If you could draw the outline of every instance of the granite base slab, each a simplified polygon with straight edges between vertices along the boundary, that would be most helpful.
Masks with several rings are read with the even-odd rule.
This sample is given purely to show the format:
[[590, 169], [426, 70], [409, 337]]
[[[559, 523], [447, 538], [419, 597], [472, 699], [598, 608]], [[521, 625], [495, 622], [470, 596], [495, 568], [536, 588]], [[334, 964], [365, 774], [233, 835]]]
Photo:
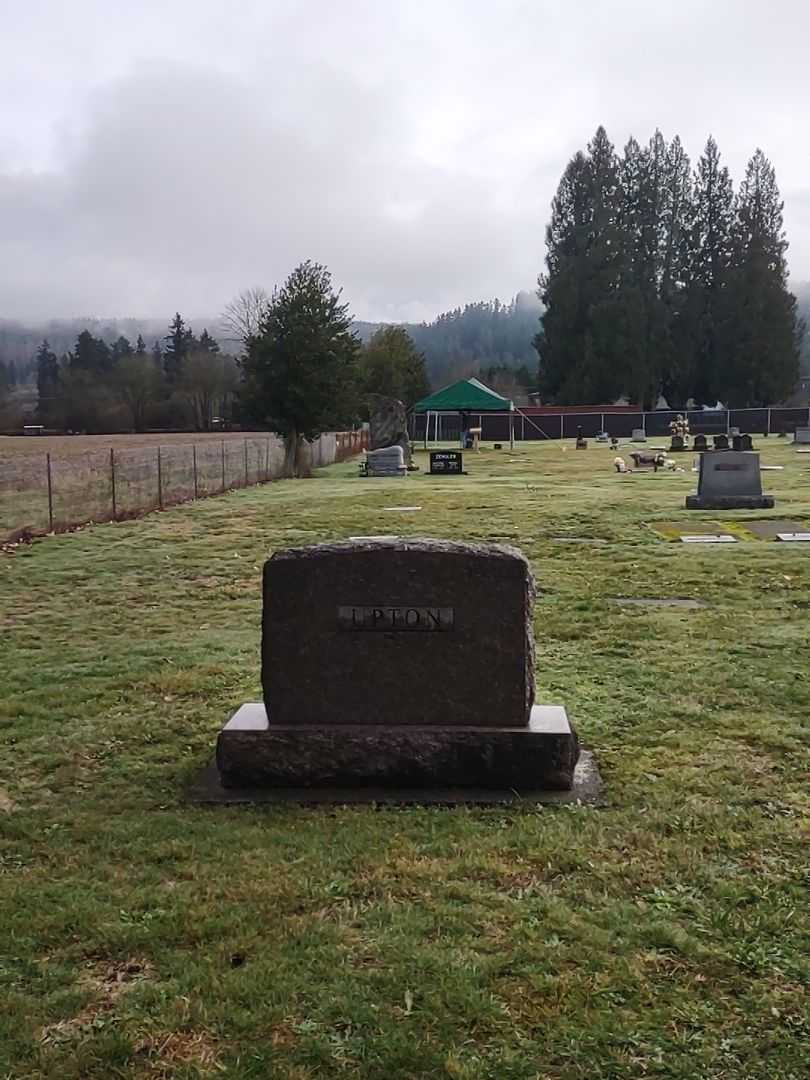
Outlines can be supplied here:
[[367, 786], [386, 789], [460, 788], [507, 789], [516, 791], [571, 790], [580, 749], [563, 706], [533, 706], [529, 724], [517, 727], [338, 724], [300, 725], [269, 724], [263, 703], [250, 703], [242, 706], [221, 731], [217, 741], [216, 760], [223, 787], [333, 788]]
[[750, 496], [736, 495], [703, 497], [696, 495], [688, 495], [685, 503], [686, 509], [715, 510], [746, 509], [768, 509], [774, 507], [774, 497], [766, 495], [754, 495]]
[[217, 765], [213, 763], [193, 774], [184, 794], [190, 802], [200, 805], [298, 804], [312, 806], [322, 805], [427, 806], [505, 806], [524, 803], [552, 806], [603, 805], [605, 801], [604, 785], [593, 755], [590, 751], [582, 750], [574, 771], [572, 787], [568, 790], [456, 787], [414, 788], [366, 785], [351, 787], [248, 787], [228, 788], [223, 785]]

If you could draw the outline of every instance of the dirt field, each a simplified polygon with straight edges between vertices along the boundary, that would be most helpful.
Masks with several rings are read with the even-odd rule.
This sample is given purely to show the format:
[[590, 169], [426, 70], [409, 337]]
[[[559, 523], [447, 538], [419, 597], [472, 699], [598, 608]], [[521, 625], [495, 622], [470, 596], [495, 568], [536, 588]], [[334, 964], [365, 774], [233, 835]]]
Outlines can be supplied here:
[[90, 450], [109, 448], [122, 449], [178, 445], [211, 441], [255, 439], [268, 437], [266, 432], [233, 432], [197, 433], [193, 432], [145, 434], [50, 436], [0, 436], [0, 463], [6, 458], [13, 456], [50, 453], [62, 457], [83, 454]]
[[[279, 478], [283, 471], [284, 450], [281, 438], [271, 433], [241, 433], [78, 436], [29, 436], [0, 438], [0, 542], [9, 542], [48, 531], [59, 531], [89, 522], [131, 517], [192, 499]], [[309, 445], [311, 467], [318, 468], [357, 453], [363, 446], [361, 433], [326, 433]]]

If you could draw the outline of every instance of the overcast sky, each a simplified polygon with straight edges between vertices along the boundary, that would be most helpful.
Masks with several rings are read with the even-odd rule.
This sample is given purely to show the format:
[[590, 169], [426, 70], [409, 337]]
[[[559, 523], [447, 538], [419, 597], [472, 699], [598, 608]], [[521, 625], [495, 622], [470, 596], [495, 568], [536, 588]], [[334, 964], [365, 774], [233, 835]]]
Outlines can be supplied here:
[[803, 0], [380, 0], [139, 0], [128, 4], [106, 0], [0, 0], [0, 317], [92, 315], [168, 316], [177, 309], [191, 317], [218, 313], [233, 294], [253, 284], [270, 288], [306, 257], [326, 263], [360, 319], [422, 319], [465, 301], [510, 295], [533, 286], [544, 255], [543, 233], [551, 198], [566, 162], [602, 122], [618, 147], [633, 133], [644, 142], [658, 125], [667, 137], [679, 132], [694, 162], [711, 131], [736, 182], [758, 144], [774, 162], [783, 197], [794, 281], [810, 278], [810, 158], [806, 129], [810, 108], [810, 4]]

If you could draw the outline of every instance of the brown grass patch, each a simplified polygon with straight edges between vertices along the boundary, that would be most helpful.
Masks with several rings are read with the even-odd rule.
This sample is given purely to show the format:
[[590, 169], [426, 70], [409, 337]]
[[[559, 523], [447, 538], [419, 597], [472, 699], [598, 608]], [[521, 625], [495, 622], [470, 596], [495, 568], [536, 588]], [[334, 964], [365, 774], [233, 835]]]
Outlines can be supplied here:
[[154, 969], [148, 961], [136, 957], [123, 962], [88, 961], [76, 982], [82, 989], [94, 995], [95, 999], [89, 1003], [76, 1015], [46, 1026], [41, 1030], [39, 1038], [42, 1044], [60, 1044], [90, 1035], [107, 1021], [113, 1020], [114, 1005], [122, 995], [139, 983], [154, 977]]
[[179, 1067], [193, 1066], [212, 1071], [225, 1071], [225, 1067], [219, 1060], [217, 1043], [209, 1033], [198, 1031], [174, 1031], [147, 1037], [136, 1046], [135, 1053], [147, 1062], [152, 1077], [170, 1079]]

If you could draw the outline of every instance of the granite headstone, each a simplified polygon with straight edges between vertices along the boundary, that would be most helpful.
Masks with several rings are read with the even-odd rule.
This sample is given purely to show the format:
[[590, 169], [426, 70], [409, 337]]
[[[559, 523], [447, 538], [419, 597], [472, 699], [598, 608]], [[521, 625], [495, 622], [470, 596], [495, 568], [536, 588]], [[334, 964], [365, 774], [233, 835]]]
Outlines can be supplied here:
[[774, 504], [774, 497], [762, 494], [759, 453], [729, 451], [721, 454], [707, 453], [701, 455], [697, 494], [686, 497], [686, 509], [748, 509], [771, 508]]
[[429, 475], [463, 475], [463, 451], [438, 450], [429, 452]]
[[391, 784], [570, 789], [579, 748], [562, 707], [534, 705], [533, 580], [526, 558], [515, 549], [493, 544], [469, 544], [435, 540], [396, 539], [326, 544], [278, 552], [265, 564], [262, 656], [264, 702], [244, 705], [220, 733], [216, 756], [223, 785], [303, 786]]

